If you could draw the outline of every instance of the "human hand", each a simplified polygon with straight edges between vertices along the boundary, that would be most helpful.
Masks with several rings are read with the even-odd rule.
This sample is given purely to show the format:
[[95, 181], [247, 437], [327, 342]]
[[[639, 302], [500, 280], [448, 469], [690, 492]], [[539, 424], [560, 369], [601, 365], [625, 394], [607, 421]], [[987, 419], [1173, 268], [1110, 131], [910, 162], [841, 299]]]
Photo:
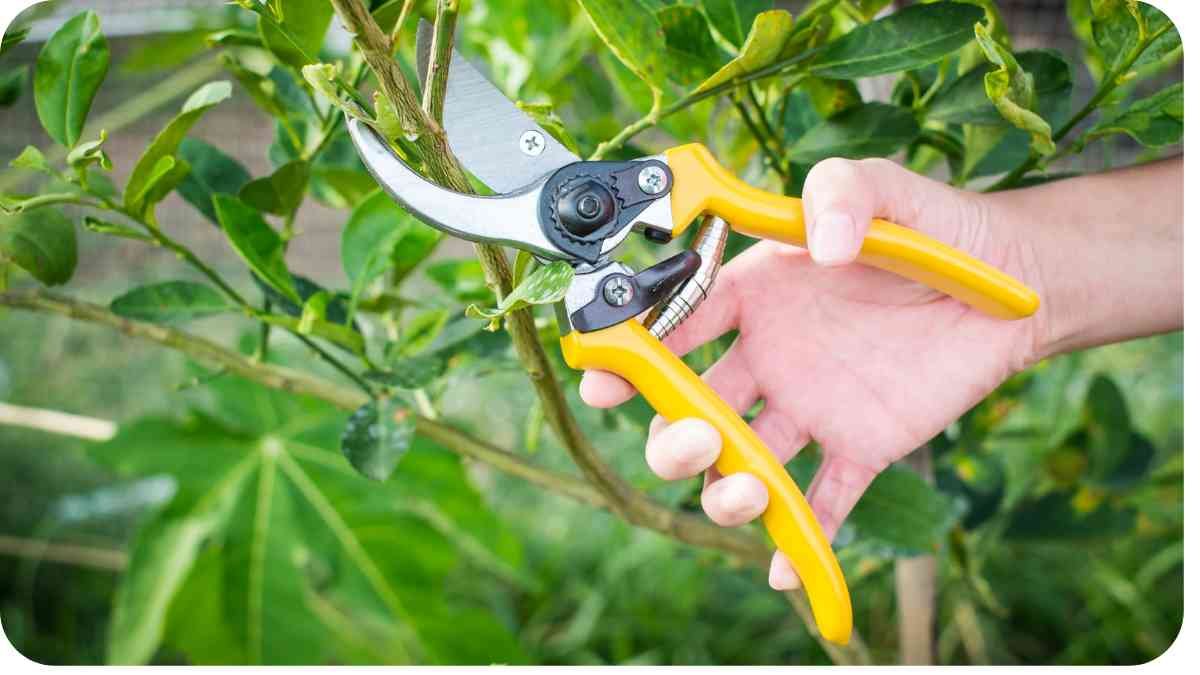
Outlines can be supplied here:
[[[875, 476], [887, 466], [922, 445], [1031, 360], [1037, 352], [1035, 321], [998, 321], [916, 283], [854, 263], [873, 216], [914, 227], [1033, 284], [1034, 269], [1018, 242], [997, 221], [992, 198], [943, 185], [883, 160], [829, 160], [814, 167], [803, 191], [809, 250], [768, 242], [758, 243], [724, 267], [708, 300], [665, 344], [681, 355], [736, 328], [740, 337], [703, 378], [740, 414], [762, 399], [765, 405], [751, 426], [783, 463], [811, 440], [821, 444], [824, 459], [805, 495], [830, 539]], [[650, 468], [664, 480], [678, 480], [708, 471], [701, 504], [711, 519], [723, 526], [738, 526], [759, 517], [768, 503], [766, 487], [749, 473], [719, 477], [711, 467], [722, 449], [719, 433], [702, 419], [682, 419], [670, 424], [656, 417], [650, 429], [645, 455]], [[581, 382], [581, 396], [589, 405], [611, 408], [636, 393], [626, 381], [608, 372], [588, 371]], [[775, 554], [768, 581], [778, 590], [797, 588], [800, 581], [784, 556]]]

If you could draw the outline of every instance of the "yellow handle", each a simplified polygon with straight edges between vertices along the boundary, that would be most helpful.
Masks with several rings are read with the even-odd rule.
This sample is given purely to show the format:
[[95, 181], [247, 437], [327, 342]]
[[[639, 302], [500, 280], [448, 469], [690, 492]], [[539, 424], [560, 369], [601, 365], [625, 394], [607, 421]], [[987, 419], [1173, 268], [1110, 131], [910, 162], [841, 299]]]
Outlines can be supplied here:
[[573, 332], [562, 338], [563, 353], [568, 366], [577, 369], [598, 369], [612, 372], [627, 379], [665, 419], [672, 420], [695, 417], [706, 420], [720, 432], [724, 443], [715, 467], [724, 475], [746, 471], [758, 478], [768, 487], [769, 503], [762, 517], [765, 527], [778, 548], [786, 555], [798, 573], [809, 598], [818, 627], [825, 639], [840, 644], [848, 643], [852, 627], [852, 614], [849, 594], [840, 566], [806, 499], [782, 465], [742, 418], [735, 412], [685, 364], [635, 320], [590, 333]]
[[[891, 272], [940, 291], [992, 316], [1004, 319], [1026, 318], [1037, 311], [1040, 301], [1036, 293], [1009, 275], [952, 247], [914, 230], [877, 219], [869, 230], [858, 261]], [[725, 169], [702, 144], [688, 144], [666, 151], [667, 162], [674, 176], [672, 199], [674, 234], [679, 236], [701, 213], [712, 213], [729, 221], [734, 230], [752, 237], [805, 246], [806, 236], [802, 200], [782, 196], [750, 186]]]

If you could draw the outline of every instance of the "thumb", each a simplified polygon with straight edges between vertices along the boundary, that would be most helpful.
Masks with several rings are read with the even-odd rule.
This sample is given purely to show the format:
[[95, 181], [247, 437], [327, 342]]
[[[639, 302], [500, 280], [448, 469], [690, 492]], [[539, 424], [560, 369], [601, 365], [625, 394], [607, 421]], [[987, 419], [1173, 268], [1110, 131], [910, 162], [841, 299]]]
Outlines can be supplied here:
[[815, 165], [806, 178], [803, 193], [803, 205], [806, 224], [807, 247], [812, 259], [820, 265], [831, 266], [848, 264], [858, 256], [871, 222], [877, 210], [875, 189], [862, 162], [834, 158], [825, 160]]
[[884, 159], [849, 160], [843, 159], [827, 159], [815, 165], [806, 178], [803, 195], [808, 250], [812, 260], [821, 265], [843, 265], [853, 261], [859, 254], [874, 218], [888, 219], [900, 225], [917, 229], [953, 246], [964, 236], [965, 228], [980, 220], [983, 205], [978, 196], [952, 187], [910, 171], [895, 163]]

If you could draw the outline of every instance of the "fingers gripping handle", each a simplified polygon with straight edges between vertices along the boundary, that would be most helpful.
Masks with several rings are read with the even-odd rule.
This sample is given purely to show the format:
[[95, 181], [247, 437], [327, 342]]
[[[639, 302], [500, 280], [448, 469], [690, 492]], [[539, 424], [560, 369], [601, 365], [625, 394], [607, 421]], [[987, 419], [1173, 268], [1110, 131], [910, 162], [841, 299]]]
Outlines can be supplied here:
[[[1032, 315], [1040, 305], [1037, 294], [1020, 282], [1005, 273], [954, 248], [917, 231], [882, 220], [874, 220], [867, 235], [858, 261], [902, 276], [940, 291], [992, 316], [1004, 319], [1018, 319]], [[666, 156], [676, 181], [671, 196], [675, 235], [681, 234], [700, 213], [712, 213], [729, 221], [734, 230], [746, 235], [801, 246], [807, 243], [802, 201], [755, 188], [745, 183], [720, 165], [704, 145], [690, 144], [668, 150]]]
[[767, 487], [770, 501], [761, 519], [773, 541], [793, 564], [808, 595], [819, 630], [825, 639], [840, 644], [848, 642], [853, 625], [849, 593], [839, 564], [807, 501], [778, 460], [740, 416], [677, 357], [634, 319], [602, 330], [586, 333], [572, 332], [562, 339], [563, 354], [569, 366], [578, 369], [598, 369], [612, 372], [627, 379], [665, 419], [672, 420], [693, 417], [704, 419], [718, 429], [724, 444], [715, 467], [724, 475], [745, 471], [759, 478]]

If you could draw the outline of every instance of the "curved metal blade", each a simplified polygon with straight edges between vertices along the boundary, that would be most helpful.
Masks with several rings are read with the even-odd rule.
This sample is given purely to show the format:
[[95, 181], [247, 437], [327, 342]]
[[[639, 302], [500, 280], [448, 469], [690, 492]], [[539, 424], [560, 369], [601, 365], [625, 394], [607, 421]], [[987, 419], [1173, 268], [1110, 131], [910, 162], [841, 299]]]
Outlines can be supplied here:
[[[465, 168], [498, 193], [510, 192], [533, 182], [562, 167], [581, 160], [522, 111], [457, 51], [453, 50], [448, 74], [443, 123], [451, 149]], [[433, 26], [423, 19], [418, 28], [417, 56], [419, 72], [423, 83], [427, 73]]]
[[435, 185], [411, 170], [372, 128], [353, 118], [347, 118], [349, 134], [365, 166], [388, 194], [414, 216], [431, 226], [457, 237], [473, 241], [507, 245], [526, 250], [547, 258], [564, 259], [569, 258], [547, 239], [540, 226], [537, 213], [542, 184], [537, 182], [524, 190], [500, 196], [486, 197], [462, 194]]

